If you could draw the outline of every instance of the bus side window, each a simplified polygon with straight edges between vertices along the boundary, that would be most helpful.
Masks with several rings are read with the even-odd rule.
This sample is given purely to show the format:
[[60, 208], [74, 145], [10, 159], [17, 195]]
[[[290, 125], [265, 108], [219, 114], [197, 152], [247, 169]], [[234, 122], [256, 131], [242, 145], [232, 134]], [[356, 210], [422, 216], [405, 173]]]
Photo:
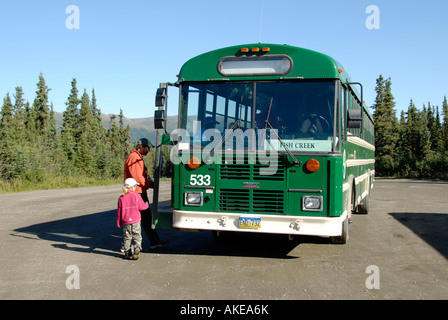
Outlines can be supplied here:
[[206, 110], [208, 114], [214, 114], [216, 111], [216, 103], [214, 94], [208, 93], [206, 95]]

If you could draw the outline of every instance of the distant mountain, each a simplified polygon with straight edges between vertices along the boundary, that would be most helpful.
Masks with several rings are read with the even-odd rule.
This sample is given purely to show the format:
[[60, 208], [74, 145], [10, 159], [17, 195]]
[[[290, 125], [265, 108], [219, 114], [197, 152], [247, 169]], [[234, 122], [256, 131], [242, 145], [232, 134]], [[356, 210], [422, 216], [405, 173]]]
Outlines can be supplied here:
[[[156, 131], [154, 128], [154, 117], [144, 118], [138, 118], [132, 119], [124, 117], [124, 126], [130, 125], [130, 129], [131, 141], [136, 141], [139, 139], [144, 137], [148, 139], [154, 144], [156, 139]], [[177, 116], [168, 116], [168, 131], [170, 132], [176, 128], [177, 122]], [[110, 117], [114, 114], [102, 114], [102, 120], [104, 127], [108, 129], [110, 125]], [[62, 128], [63, 114], [61, 113], [55, 112], [56, 124], [58, 128]], [[116, 120], [118, 125], [118, 115], [116, 115]]]
[[[156, 140], [156, 131], [154, 128], [154, 120], [153, 116], [148, 118], [138, 118], [132, 119], [124, 118], [125, 127], [127, 125], [129, 125], [131, 129], [130, 132], [131, 137], [131, 141], [135, 141], [143, 137], [148, 138], [154, 145]], [[169, 116], [167, 120], [168, 124], [167, 125], [167, 129], [169, 133], [176, 128], [177, 124], [177, 116]], [[109, 126], [110, 120], [108, 115], [107, 124], [104, 125], [107, 129]]]

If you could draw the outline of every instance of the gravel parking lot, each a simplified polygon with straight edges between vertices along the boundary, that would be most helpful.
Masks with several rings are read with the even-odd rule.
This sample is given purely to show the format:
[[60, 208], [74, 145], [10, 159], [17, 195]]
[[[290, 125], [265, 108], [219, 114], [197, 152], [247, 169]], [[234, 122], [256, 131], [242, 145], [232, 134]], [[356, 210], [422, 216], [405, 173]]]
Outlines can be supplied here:
[[[169, 246], [152, 252], [144, 235], [144, 251], [137, 262], [124, 260], [120, 252], [121, 230], [116, 227], [116, 203], [121, 191], [121, 186], [41, 191], [0, 195], [0, 261], [2, 269], [0, 276], [0, 299], [146, 299], [177, 300], [204, 299], [230, 300], [370, 299], [448, 299], [448, 182], [377, 179], [372, 193], [371, 214], [354, 216], [349, 242], [345, 245], [330, 245], [327, 239], [312, 237], [300, 238], [290, 241], [284, 236], [247, 234], [239, 234], [228, 243], [217, 243], [209, 232], [182, 232], [175, 230], [159, 230], [160, 237], [170, 241]], [[162, 185], [162, 201], [169, 198], [169, 181]]]

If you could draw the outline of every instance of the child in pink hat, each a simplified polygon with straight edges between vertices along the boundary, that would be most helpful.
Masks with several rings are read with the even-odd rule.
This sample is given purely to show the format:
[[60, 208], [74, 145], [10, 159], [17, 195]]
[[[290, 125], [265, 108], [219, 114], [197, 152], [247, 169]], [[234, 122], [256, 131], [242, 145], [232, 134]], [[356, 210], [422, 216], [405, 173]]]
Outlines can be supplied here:
[[[117, 226], [123, 228], [123, 247], [125, 255], [125, 259], [136, 260], [138, 259], [138, 255], [142, 249], [141, 222], [141, 216], [140, 211], [145, 210], [149, 208], [149, 204], [144, 202], [139, 194], [138, 195], [135, 191], [138, 184], [135, 179], [129, 178], [125, 180], [123, 188], [123, 195], [120, 196], [118, 200], [117, 219]], [[133, 249], [131, 245], [134, 240]]]

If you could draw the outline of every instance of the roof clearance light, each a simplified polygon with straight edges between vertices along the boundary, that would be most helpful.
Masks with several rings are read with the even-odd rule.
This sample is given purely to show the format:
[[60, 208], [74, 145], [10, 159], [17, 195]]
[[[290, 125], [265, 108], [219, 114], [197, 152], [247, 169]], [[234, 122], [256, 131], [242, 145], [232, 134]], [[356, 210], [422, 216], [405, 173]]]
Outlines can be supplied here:
[[318, 160], [315, 159], [311, 159], [306, 162], [306, 167], [308, 171], [312, 172], [316, 172], [320, 168], [320, 164]]
[[249, 52], [249, 49], [247, 48], [241, 48], [241, 52]]
[[339, 74], [340, 73], [343, 73], [343, 69], [338, 69]]
[[189, 168], [195, 170], [193, 169], [197, 169], [200, 165], [200, 161], [198, 157], [192, 156], [194, 157], [189, 158], [189, 159], [187, 163]]
[[261, 50], [258, 48], [252, 48], [251, 51], [254, 52], [258, 52]]
[[266, 48], [262, 48], [262, 52], [269, 52], [270, 50], [270, 48], [268, 47], [264, 47]]

